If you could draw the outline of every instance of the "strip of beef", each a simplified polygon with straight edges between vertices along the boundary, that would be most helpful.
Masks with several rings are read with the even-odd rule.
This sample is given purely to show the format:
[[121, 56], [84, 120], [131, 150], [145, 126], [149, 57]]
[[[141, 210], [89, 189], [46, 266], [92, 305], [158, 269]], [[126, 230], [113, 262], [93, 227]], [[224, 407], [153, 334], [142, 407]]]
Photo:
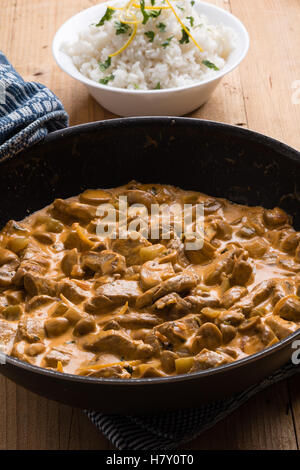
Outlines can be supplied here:
[[[90, 235], [88, 231], [77, 222], [72, 224], [70, 229], [64, 241], [64, 248], [71, 250], [75, 248], [79, 251], [82, 252], [93, 249], [95, 249], [96, 244], [95, 241], [90, 239]], [[102, 242], [101, 245], [102, 248]]]
[[207, 239], [204, 238], [203, 243], [203, 245], [201, 249], [191, 250], [185, 250], [185, 254], [189, 261], [194, 264], [202, 264], [205, 260], [209, 260], [213, 258], [214, 258], [216, 249], [216, 247], [210, 243]]
[[52, 297], [57, 297], [58, 285], [56, 281], [31, 273], [26, 273], [24, 276], [24, 287], [27, 293], [32, 297], [39, 295], [46, 295]]
[[126, 359], [148, 359], [153, 353], [153, 348], [148, 344], [146, 344], [142, 341], [133, 340], [124, 332], [112, 330], [107, 330], [96, 334], [92, 334], [88, 336], [83, 344], [84, 349], [94, 352], [107, 352], [111, 354], [116, 354]]
[[23, 315], [18, 324], [17, 339], [20, 340], [24, 339], [30, 343], [40, 342], [44, 339], [45, 335], [44, 324], [44, 319], [37, 317], [32, 317], [28, 315]]
[[25, 311], [27, 312], [31, 312], [41, 308], [41, 309], [45, 307], [47, 305], [51, 304], [51, 303], [59, 301], [59, 300], [60, 299], [51, 297], [48, 295], [39, 295], [32, 297], [25, 305]]
[[186, 267], [190, 264], [188, 259], [187, 258], [184, 244], [179, 237], [175, 234], [170, 234], [170, 239], [168, 242], [167, 239], [168, 234], [166, 234], [166, 240], [162, 239], [162, 244], [165, 240], [166, 248], [172, 252], [176, 252], [177, 254], [176, 261], [182, 266]]
[[264, 239], [260, 238], [255, 238], [255, 239], [248, 242], [243, 245], [244, 247], [248, 252], [251, 257], [255, 259], [263, 258], [269, 247], [269, 245]]
[[105, 367], [98, 370], [91, 371], [91, 372], [86, 374], [87, 376], [96, 378], [116, 378], [127, 379], [131, 378], [131, 374], [123, 367], [119, 365], [113, 365], [115, 366]]
[[235, 260], [233, 270], [231, 275], [230, 278], [231, 285], [234, 286], [238, 285], [241, 286], [245, 286], [248, 282], [252, 274], [252, 267], [249, 261], [246, 261], [246, 259], [243, 259], [243, 253], [239, 258]]
[[234, 286], [225, 292], [222, 297], [220, 302], [222, 307], [228, 309], [243, 297], [247, 294], [247, 289], [243, 287], [239, 286]]
[[72, 357], [72, 350], [66, 346], [60, 346], [58, 347], [54, 347], [45, 355], [44, 360], [46, 366], [53, 368], [57, 368], [58, 362], [60, 362], [63, 366], [67, 365], [70, 361]]
[[125, 257], [121, 255], [110, 250], [104, 250], [100, 252], [95, 252], [91, 251], [87, 252], [82, 255], [82, 265], [83, 269], [88, 269], [94, 272], [99, 272], [104, 275], [109, 274], [119, 273], [121, 274], [125, 272], [126, 268], [126, 262]]
[[220, 303], [218, 298], [213, 295], [200, 296], [202, 295], [191, 295], [184, 298], [180, 297], [180, 295], [176, 293], [171, 293], [157, 300], [153, 305], [153, 311], [165, 316], [169, 319], [175, 320], [189, 313], [200, 313], [204, 307], [209, 307], [214, 308], [218, 307]]
[[151, 243], [139, 233], [135, 231], [136, 239], [128, 238], [124, 239], [118, 238], [114, 240], [111, 240], [111, 249], [116, 252], [125, 257], [127, 265], [130, 266], [144, 263], [141, 257], [140, 253], [140, 249], [143, 247], [151, 246]]
[[287, 336], [296, 331], [298, 327], [295, 323], [288, 321], [276, 315], [271, 315], [266, 318], [266, 322], [267, 324], [272, 330], [279, 340], [283, 339]]
[[242, 351], [247, 354], [253, 354], [260, 351], [268, 346], [273, 343], [277, 339], [273, 331], [270, 326], [265, 323], [261, 321], [261, 317], [257, 316], [244, 321], [239, 327], [239, 332], [243, 334], [242, 338], [240, 342], [240, 346]]
[[77, 220], [81, 221], [85, 221], [87, 222], [95, 218], [97, 208], [93, 206], [73, 201], [67, 201], [60, 199], [56, 199], [53, 204], [54, 209], [60, 213], [68, 215]]
[[180, 294], [175, 293], [171, 293], [164, 296], [159, 299], [155, 302], [153, 306], [153, 310], [168, 316], [168, 318], [175, 319], [184, 315], [190, 312], [192, 307], [192, 304], [178, 295]]
[[286, 320], [296, 322], [300, 321], [300, 299], [299, 297], [294, 295], [290, 295], [280, 300], [279, 301], [275, 306], [274, 311], [274, 313], [276, 309], [276, 314], [280, 316], [282, 318]]
[[[34, 364], [34, 360], [33, 357], [35, 356], [29, 356], [27, 353], [28, 348], [28, 344], [26, 341], [22, 340], [23, 341], [15, 342], [14, 344], [11, 353], [12, 356], [25, 362], [28, 362]], [[38, 344], [40, 343], [36, 343], [34, 344]]]
[[163, 370], [167, 373], [171, 373], [175, 371], [175, 360], [178, 359], [179, 355], [178, 354], [168, 350], [163, 350], [160, 356], [161, 363]]
[[272, 305], [275, 306], [279, 300], [280, 300], [285, 297], [294, 293], [294, 286], [292, 282], [288, 280], [276, 279], [274, 279], [274, 286], [272, 292]]
[[194, 358], [194, 363], [192, 368], [190, 372], [194, 372], [200, 370], [204, 370], [221, 366], [222, 365], [227, 364], [233, 361], [232, 357], [224, 353], [212, 351], [204, 349]]
[[65, 275], [68, 276], [77, 278], [82, 276], [83, 272], [80, 265], [80, 259], [78, 251], [75, 247], [71, 250], [67, 251], [61, 262], [61, 268]]
[[267, 300], [271, 296], [274, 286], [274, 282], [273, 278], [268, 280], [264, 281], [257, 285], [250, 293], [246, 295], [239, 301], [234, 305], [234, 309], [241, 310], [243, 314], [248, 315], [251, 313], [252, 309], [256, 307]]
[[179, 293], [187, 293], [197, 285], [199, 279], [197, 275], [192, 272], [186, 271], [167, 280], [162, 282], [156, 286], [150, 289], [143, 294], [138, 297], [136, 303], [136, 307], [141, 308], [153, 304], [156, 300], [168, 294], [176, 292]]
[[17, 285], [22, 285], [26, 273], [31, 273], [39, 275], [43, 275], [47, 272], [50, 267], [50, 263], [49, 259], [41, 250], [37, 244], [30, 243], [24, 252], [18, 269], [13, 279], [13, 283]]
[[137, 367], [137, 368], [139, 375], [140, 378], [145, 378], [164, 377], [168, 375], [166, 374], [157, 367], [156, 367], [150, 363], [149, 364], [145, 364]]
[[[176, 346], [181, 346], [186, 341], [188, 334], [188, 330], [185, 325], [179, 322], [175, 321], [169, 321], [159, 325], [153, 329], [154, 335], [155, 333], [165, 346], [163, 347]], [[197, 326], [199, 329], [199, 324]]]
[[184, 298], [185, 301], [189, 302], [190, 306], [190, 311], [193, 313], [200, 313], [204, 307], [216, 308], [220, 306], [220, 301], [217, 296], [213, 293], [209, 293], [201, 291], [197, 292], [197, 288], [196, 290], [195, 295], [190, 295]]
[[236, 257], [240, 255], [244, 251], [240, 249], [233, 248], [220, 255], [213, 260], [208, 266], [204, 275], [204, 280], [207, 285], [216, 285], [221, 283], [223, 274], [228, 274], [232, 273], [234, 266]]
[[87, 292], [79, 287], [75, 282], [70, 280], [66, 280], [66, 281], [58, 283], [58, 288], [57, 286], [58, 291], [74, 304], [78, 304], [85, 300], [87, 296]]
[[69, 300], [73, 303], [77, 304], [81, 302], [86, 298], [87, 294], [84, 290], [79, 287], [74, 281], [68, 280], [59, 282], [40, 276], [31, 273], [27, 273], [24, 277], [24, 287], [26, 291], [31, 297], [38, 296], [42, 295], [52, 297], [59, 297], [60, 294], [62, 294]]
[[90, 313], [99, 313], [104, 312], [112, 309], [122, 305], [128, 302], [131, 307], [135, 305], [137, 299], [141, 293], [141, 290], [137, 281], [117, 280], [115, 281], [106, 283], [99, 287], [96, 291], [94, 297], [85, 304], [85, 310]]
[[113, 320], [119, 324], [122, 327], [130, 329], [151, 328], [161, 323], [162, 320], [155, 315], [150, 313], [144, 312], [140, 313], [131, 310], [127, 313], [114, 315]]
[[18, 268], [20, 263], [19, 259], [17, 255], [11, 251], [0, 247], [0, 286], [5, 287], [9, 286], [13, 283], [13, 279], [16, 273], [17, 268]]

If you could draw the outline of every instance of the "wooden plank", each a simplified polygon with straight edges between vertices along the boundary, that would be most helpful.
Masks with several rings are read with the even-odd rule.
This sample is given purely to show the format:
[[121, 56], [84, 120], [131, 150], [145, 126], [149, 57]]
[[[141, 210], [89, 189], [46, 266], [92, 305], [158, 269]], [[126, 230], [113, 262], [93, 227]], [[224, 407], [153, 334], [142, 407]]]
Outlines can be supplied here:
[[2, 16], [1, 21], [0, 35], [1, 41], [1, 50], [6, 54], [10, 52], [11, 45], [13, 36], [13, 30], [10, 26], [14, 24], [15, 16], [16, 4], [17, 0], [1, 0], [1, 9], [4, 13], [5, 10], [5, 21], [4, 19], [4, 15]]
[[264, 450], [288, 450], [297, 449], [297, 443], [295, 436], [292, 413], [289, 401], [289, 395], [286, 385], [286, 381], [273, 386], [257, 395], [230, 416], [208, 431], [193, 441], [183, 446], [184, 449], [193, 450], [253, 450], [257, 449]]
[[289, 392], [291, 401], [291, 408], [294, 424], [298, 449], [300, 448], [300, 375], [297, 375], [289, 380], [288, 383]]
[[[204, 106], [189, 115], [192, 117], [203, 119], [213, 120], [235, 125], [247, 126], [247, 119], [245, 111], [243, 92], [239, 68], [225, 77], [213, 94], [211, 98]], [[228, 0], [211, 0], [208, 2], [230, 11], [231, 7]]]
[[294, 147], [300, 149], [300, 104], [293, 103], [293, 84], [300, 79], [300, 62], [298, 52], [300, 48], [300, 36], [299, 32], [300, 12], [299, 0], [291, 0], [287, 2], [282, 0], [253, 0], [249, 1], [231, 0], [232, 10], [244, 23], [250, 34], [251, 42], [250, 52], [240, 70], [245, 96], [246, 111], [250, 128], [274, 137], [285, 142]]
[[7, 449], [13, 450], [14, 449], [24, 450], [31, 449], [37, 450], [56, 449], [66, 450], [101, 449], [107, 449], [110, 445], [108, 442], [88, 419], [81, 410], [72, 408], [40, 397], [27, 391], [1, 376], [0, 377], [0, 450]]

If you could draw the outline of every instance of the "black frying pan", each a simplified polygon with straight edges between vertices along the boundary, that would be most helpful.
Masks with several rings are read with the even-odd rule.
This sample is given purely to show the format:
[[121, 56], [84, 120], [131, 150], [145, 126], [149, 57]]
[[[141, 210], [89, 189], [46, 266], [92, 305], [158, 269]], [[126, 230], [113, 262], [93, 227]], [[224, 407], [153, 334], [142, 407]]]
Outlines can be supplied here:
[[[149, 118], [120, 119], [82, 125], [52, 133], [40, 144], [10, 159], [0, 162], [0, 227], [10, 219], [20, 219], [52, 202], [55, 197], [69, 197], [89, 188], [118, 186], [134, 179], [144, 182], [167, 183], [251, 205], [262, 205], [268, 208], [278, 205], [294, 216], [294, 227], [300, 231], [300, 153], [275, 140], [247, 130], [219, 123], [182, 118]], [[17, 383], [34, 392], [70, 405], [116, 413], [135, 413], [195, 406], [204, 401], [210, 401], [241, 390], [261, 380], [290, 360], [293, 351], [292, 343], [300, 334], [296, 332], [270, 348], [248, 358], [214, 369], [176, 377], [128, 380], [87, 378], [50, 371], [32, 366], [14, 358], [7, 357], [6, 364], [0, 366], [0, 372]]]

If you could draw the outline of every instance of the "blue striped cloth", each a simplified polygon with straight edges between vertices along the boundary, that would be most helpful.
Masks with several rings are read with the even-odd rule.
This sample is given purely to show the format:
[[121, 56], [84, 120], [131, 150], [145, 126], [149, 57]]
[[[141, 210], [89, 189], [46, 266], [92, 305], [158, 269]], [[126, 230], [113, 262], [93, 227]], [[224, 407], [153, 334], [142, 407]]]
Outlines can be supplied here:
[[205, 404], [196, 409], [178, 411], [139, 416], [130, 416], [108, 415], [94, 411], [86, 411], [87, 415], [101, 432], [107, 437], [118, 450], [131, 450], [166, 451], [175, 449], [198, 436], [205, 431], [209, 429], [234, 411], [256, 394], [273, 384], [285, 379], [289, 378], [300, 372], [300, 367], [289, 363], [262, 382], [251, 387], [246, 390], [231, 397], [215, 402], [209, 404]]
[[26, 148], [40, 141], [50, 132], [68, 126], [68, 116], [63, 107], [62, 103], [48, 88], [41, 84], [32, 82], [25, 82], [8, 61], [4, 54], [0, 50], [0, 159], [5, 159], [11, 157]]

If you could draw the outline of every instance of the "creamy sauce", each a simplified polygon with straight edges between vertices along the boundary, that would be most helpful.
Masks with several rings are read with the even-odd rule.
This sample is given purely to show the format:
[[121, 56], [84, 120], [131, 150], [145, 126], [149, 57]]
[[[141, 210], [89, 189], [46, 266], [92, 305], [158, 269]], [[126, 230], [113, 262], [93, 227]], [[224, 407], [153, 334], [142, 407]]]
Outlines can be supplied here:
[[[104, 377], [135, 378], [173, 375], [217, 366], [254, 353], [275, 343], [300, 327], [300, 235], [292, 228], [289, 216], [279, 209], [266, 210], [261, 207], [249, 207], [168, 186], [133, 184], [108, 190], [88, 190], [77, 197], [56, 201], [51, 205], [19, 222], [9, 221], [0, 234], [0, 347], [7, 353], [38, 366], [76, 374]], [[186, 234], [178, 238], [171, 225], [171, 238], [149, 239], [138, 233], [135, 241], [96, 235], [96, 228], [99, 218], [96, 213], [98, 205], [110, 203], [119, 210], [119, 195], [126, 196], [129, 204], [142, 204], [148, 209], [154, 204], [180, 205], [204, 203], [204, 246], [197, 250], [188, 250]], [[129, 224], [138, 216], [143, 219], [144, 229], [156, 220], [142, 210], [130, 214]]]

